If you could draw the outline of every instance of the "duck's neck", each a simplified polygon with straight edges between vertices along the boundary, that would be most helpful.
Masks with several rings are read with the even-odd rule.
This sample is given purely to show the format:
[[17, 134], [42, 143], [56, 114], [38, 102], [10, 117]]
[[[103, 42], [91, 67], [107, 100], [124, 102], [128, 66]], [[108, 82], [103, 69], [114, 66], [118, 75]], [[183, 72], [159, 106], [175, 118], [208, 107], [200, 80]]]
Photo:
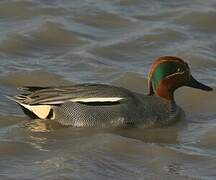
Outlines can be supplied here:
[[156, 95], [169, 101], [174, 101], [174, 92], [169, 90], [166, 86], [160, 86], [156, 89], [155, 93]]
[[[147, 97], [149, 98], [148, 100], [144, 99], [143, 102], [144, 106], [145, 105], [143, 109], [146, 111], [144, 111], [145, 117], [147, 113], [148, 114], [148, 118], [152, 120], [154, 120], [153, 123], [155, 125], [168, 125], [176, 121], [178, 116], [179, 110], [180, 109], [178, 105], [176, 104], [174, 100], [168, 100], [164, 98], [160, 97], [155, 94], [153, 94]], [[150, 121], [151, 123], [153, 122], [151, 121]]]
[[160, 85], [159, 85], [155, 88], [154, 89], [154, 93], [158, 96], [166, 100], [170, 101], [174, 101], [174, 91], [169, 85], [169, 84], [164, 83], [160, 83]]
[[174, 99], [174, 93], [163, 93], [165, 94], [161, 93], [160, 94], [156, 94], [157, 97], [163, 101], [165, 101], [169, 104], [170, 108], [170, 110], [175, 110], [176, 104], [175, 100]]

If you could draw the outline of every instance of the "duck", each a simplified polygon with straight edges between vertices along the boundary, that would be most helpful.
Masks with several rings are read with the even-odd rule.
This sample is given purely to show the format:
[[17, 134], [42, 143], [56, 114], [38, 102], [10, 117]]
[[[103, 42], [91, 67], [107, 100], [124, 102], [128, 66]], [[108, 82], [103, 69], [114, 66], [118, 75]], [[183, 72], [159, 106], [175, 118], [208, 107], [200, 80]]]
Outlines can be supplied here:
[[183, 86], [186, 86], [206, 91], [212, 91], [212, 88], [196, 80], [192, 75], [189, 67], [187, 63], [179, 57], [171, 56], [163, 56], [156, 59], [153, 63], [148, 74], [148, 92], [144, 94], [133, 92], [125, 88], [104, 84], [92, 84], [88, 83], [65, 86], [42, 87], [38, 86], [26, 86], [18, 88], [20, 94], [8, 97], [10, 99], [19, 104], [25, 114], [33, 119], [41, 119], [55, 121], [64, 126], [83, 127], [154, 127], [171, 125], [172, 124], [180, 119], [184, 111], [176, 104], [174, 96], [175, 90]]

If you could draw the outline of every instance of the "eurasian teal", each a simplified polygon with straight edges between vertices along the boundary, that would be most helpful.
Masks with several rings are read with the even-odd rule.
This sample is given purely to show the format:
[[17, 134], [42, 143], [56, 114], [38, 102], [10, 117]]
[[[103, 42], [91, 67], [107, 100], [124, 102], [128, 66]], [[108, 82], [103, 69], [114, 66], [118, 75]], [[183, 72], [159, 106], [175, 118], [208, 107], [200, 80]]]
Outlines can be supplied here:
[[213, 89], [195, 80], [191, 74], [188, 64], [178, 57], [169, 56], [165, 56], [157, 59], [153, 64], [148, 75], [148, 81], [149, 93], [145, 95], [133, 92], [121, 87], [117, 87], [109, 85], [99, 84], [82, 84], [58, 87], [23, 87], [18, 89], [22, 91], [22, 94], [10, 98], [20, 105], [24, 112], [26, 114], [32, 118], [46, 119], [55, 120], [64, 125], [79, 127], [139, 127], [160, 126], [172, 124], [174, 122], [179, 118], [182, 112], [181, 108], [175, 103], [174, 96], [174, 92], [178, 87], [187, 86], [207, 91], [211, 91]]

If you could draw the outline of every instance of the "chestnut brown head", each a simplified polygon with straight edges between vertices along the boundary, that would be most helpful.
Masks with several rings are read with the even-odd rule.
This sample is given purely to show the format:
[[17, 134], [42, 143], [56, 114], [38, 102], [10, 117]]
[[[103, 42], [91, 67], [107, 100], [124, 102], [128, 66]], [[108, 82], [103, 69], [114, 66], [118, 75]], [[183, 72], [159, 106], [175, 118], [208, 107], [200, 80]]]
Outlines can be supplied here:
[[196, 80], [191, 74], [188, 64], [181, 59], [177, 57], [171, 56], [164, 56], [159, 58], [153, 63], [153, 64], [148, 75], [149, 94], [155, 94], [159, 96], [168, 100], [173, 100], [174, 98], [174, 91], [178, 88], [183, 86], [187, 86], [207, 91], [211, 91], [213, 89], [212, 88], [201, 83]]

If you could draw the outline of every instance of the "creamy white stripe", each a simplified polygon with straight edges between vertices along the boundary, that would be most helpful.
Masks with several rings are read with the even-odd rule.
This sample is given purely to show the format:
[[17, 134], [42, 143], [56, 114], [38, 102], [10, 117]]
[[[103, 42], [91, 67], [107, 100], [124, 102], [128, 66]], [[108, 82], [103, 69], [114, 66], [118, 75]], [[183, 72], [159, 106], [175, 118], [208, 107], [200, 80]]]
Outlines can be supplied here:
[[74, 102], [117, 102], [123, 99], [124, 98], [116, 97], [107, 97], [103, 98], [81, 98], [69, 99], [61, 101], [53, 101], [41, 103], [42, 104], [46, 105], [63, 104], [65, 102], [69, 101]]
[[93, 97], [95, 98], [80, 98], [72, 99], [69, 101], [76, 102], [116, 102], [121, 100], [124, 98], [116, 97], [100, 97], [102, 98], [98, 97]]

